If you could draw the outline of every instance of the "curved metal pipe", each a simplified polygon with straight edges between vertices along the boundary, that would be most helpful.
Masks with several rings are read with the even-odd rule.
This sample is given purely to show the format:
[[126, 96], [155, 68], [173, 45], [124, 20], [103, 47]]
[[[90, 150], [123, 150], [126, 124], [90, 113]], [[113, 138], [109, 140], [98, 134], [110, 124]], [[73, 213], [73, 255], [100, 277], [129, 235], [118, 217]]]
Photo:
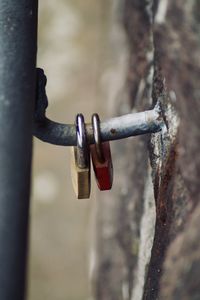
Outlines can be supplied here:
[[[157, 132], [161, 130], [163, 122], [160, 113], [157, 109], [153, 109], [148, 111], [130, 114], [110, 119], [101, 123], [100, 127], [101, 129], [101, 137], [102, 141], [108, 141], [122, 139], [133, 136]], [[74, 124], [62, 124], [52, 121], [45, 117], [42, 121], [35, 122], [34, 127], [34, 135], [42, 141], [56, 145], [67, 146], [76, 146], [76, 128]], [[86, 124], [87, 135], [89, 143], [94, 143], [93, 132], [91, 124]]]
[[[50, 120], [45, 116], [47, 105], [48, 107], [48, 101], [45, 88], [46, 86], [47, 80], [43, 70], [38, 68], [37, 71], [37, 94], [35, 114], [35, 118], [34, 129], [33, 134], [42, 141], [56, 145], [67, 146], [77, 146], [76, 135], [76, 128], [75, 124], [61, 124]], [[100, 123], [101, 139], [103, 141], [108, 141], [122, 139], [133, 136], [157, 132], [161, 130], [164, 123], [162, 116], [160, 106], [158, 102], [154, 109], [147, 111], [137, 113], [133, 113], [109, 119], [109, 120]], [[86, 124], [87, 139], [90, 144], [94, 143], [93, 130], [91, 124]]]

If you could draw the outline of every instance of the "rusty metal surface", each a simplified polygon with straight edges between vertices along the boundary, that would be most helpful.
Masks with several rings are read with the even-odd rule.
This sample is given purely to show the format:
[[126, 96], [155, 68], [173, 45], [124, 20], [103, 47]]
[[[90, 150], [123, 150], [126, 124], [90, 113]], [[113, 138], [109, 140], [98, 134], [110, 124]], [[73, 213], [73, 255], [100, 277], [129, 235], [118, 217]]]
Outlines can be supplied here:
[[[157, 132], [161, 130], [162, 122], [159, 113], [155, 110], [146, 111], [138, 113], [130, 114], [110, 119], [101, 123], [101, 135], [102, 141], [116, 140], [138, 135], [146, 134], [148, 133]], [[46, 118], [42, 123], [35, 123], [34, 131], [34, 135], [38, 138], [45, 142], [57, 145], [67, 146], [71, 146], [76, 145], [76, 129], [75, 125], [71, 124], [60, 124]], [[87, 124], [86, 127], [87, 130], [88, 140], [90, 143], [94, 143], [93, 136], [93, 132], [91, 124]]]
[[[77, 142], [76, 133], [76, 128], [75, 124], [61, 124], [53, 121], [45, 117], [46, 109], [48, 106], [48, 100], [45, 88], [47, 81], [46, 77], [42, 69], [38, 68], [37, 71], [37, 91], [35, 117], [34, 130], [33, 132], [35, 136], [45, 142], [57, 145], [68, 146], [76, 146]], [[100, 123], [101, 137], [102, 141], [106, 141], [122, 139], [133, 136], [149, 133], [159, 132], [164, 124], [159, 105], [156, 105], [154, 109], [138, 113], [133, 113], [118, 117], [113, 118]], [[86, 127], [88, 142], [90, 143], [94, 143], [93, 129], [91, 124], [87, 124]]]
[[[62, 124], [49, 120], [45, 115], [46, 109], [48, 105], [48, 101], [45, 89], [46, 84], [47, 80], [42, 69], [37, 69], [37, 95], [35, 115], [34, 134], [35, 136], [45, 142], [57, 145], [68, 146], [72, 146], [77, 144], [76, 131], [76, 126], [72, 124]], [[123, 139], [132, 136], [140, 135], [148, 133], [152, 133], [160, 131], [163, 125], [163, 121], [160, 109], [158, 104], [154, 109], [147, 111], [137, 113], [133, 113], [122, 116], [116, 117], [103, 122], [100, 124], [101, 136], [102, 141], [105, 141]], [[87, 124], [86, 127], [87, 132], [87, 136], [89, 143], [94, 143], [93, 129], [91, 124]]]

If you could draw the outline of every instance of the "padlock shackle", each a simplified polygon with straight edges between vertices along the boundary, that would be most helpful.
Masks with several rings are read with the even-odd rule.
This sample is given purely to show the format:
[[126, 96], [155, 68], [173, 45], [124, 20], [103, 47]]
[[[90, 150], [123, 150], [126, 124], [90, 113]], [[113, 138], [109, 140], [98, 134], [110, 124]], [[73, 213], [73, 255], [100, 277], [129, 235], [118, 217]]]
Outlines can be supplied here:
[[77, 157], [77, 163], [79, 168], [83, 169], [87, 167], [88, 163], [88, 147], [86, 130], [85, 126], [84, 117], [82, 114], [77, 114], [76, 119], [76, 129], [77, 147], [77, 153], [76, 151]]
[[104, 154], [103, 153], [101, 137], [100, 123], [100, 119], [98, 114], [96, 113], [92, 115], [92, 119], [91, 120], [93, 131], [95, 146], [98, 159], [100, 162], [104, 162], [105, 160]]

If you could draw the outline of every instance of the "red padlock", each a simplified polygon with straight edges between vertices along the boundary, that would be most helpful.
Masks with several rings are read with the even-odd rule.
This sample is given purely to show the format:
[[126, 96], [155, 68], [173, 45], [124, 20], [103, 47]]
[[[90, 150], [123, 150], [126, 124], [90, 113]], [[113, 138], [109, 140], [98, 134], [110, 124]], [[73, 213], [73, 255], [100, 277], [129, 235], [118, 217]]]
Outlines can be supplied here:
[[110, 190], [112, 188], [113, 178], [113, 169], [112, 160], [109, 142], [101, 142], [100, 131], [100, 122], [99, 117], [97, 114], [93, 114], [92, 119], [92, 123], [94, 135], [95, 144], [94, 145], [90, 145], [90, 149], [93, 166], [97, 184], [100, 190], [102, 191], [106, 190]]

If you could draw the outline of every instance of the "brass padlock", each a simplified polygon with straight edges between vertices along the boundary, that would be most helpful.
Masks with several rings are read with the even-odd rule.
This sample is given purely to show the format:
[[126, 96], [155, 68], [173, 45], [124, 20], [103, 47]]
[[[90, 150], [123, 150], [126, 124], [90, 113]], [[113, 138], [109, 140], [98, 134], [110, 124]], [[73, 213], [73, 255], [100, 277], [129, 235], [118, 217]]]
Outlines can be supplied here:
[[82, 114], [78, 114], [76, 118], [76, 128], [77, 142], [77, 146], [71, 148], [71, 174], [73, 187], [76, 195], [78, 199], [85, 199], [90, 197], [91, 184], [90, 173], [90, 153], [88, 147], [84, 118]]

